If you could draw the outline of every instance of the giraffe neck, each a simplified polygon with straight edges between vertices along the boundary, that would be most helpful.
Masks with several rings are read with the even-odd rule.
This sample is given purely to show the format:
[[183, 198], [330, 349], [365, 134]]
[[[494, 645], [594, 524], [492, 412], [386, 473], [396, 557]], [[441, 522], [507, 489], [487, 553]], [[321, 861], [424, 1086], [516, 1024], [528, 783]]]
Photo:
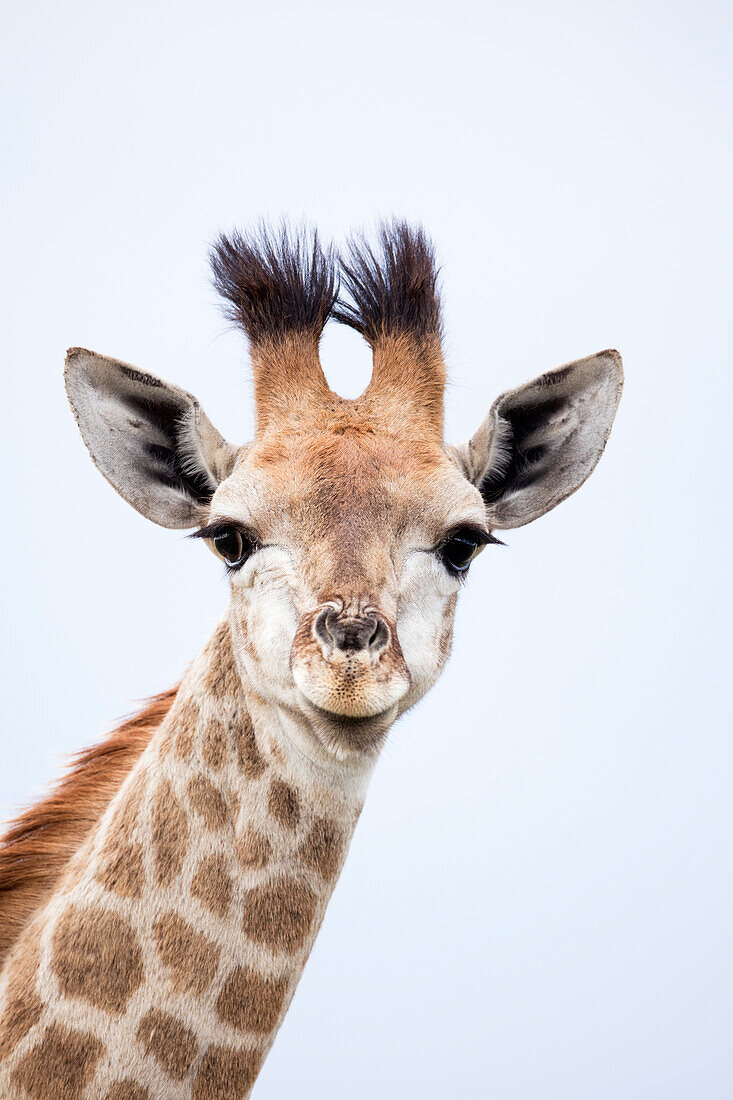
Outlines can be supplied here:
[[0, 982], [0, 1095], [35, 1100], [57, 1097], [84, 1100], [240, 1100], [248, 1095], [293, 995], [337, 879], [363, 803], [372, 762], [341, 765], [310, 749], [307, 733], [290, 724], [245, 685], [235, 666], [228, 625], [222, 623], [186, 676], [170, 712], [47, 904], [28, 926], [9, 959]]

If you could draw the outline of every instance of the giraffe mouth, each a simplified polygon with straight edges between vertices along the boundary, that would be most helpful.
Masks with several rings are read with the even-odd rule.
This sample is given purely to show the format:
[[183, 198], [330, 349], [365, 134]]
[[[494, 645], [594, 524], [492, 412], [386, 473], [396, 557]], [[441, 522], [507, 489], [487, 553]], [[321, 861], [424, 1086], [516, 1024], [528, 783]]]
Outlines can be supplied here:
[[363, 752], [373, 752], [379, 749], [385, 740], [388, 731], [398, 714], [398, 704], [394, 703], [384, 710], [376, 714], [357, 716], [344, 715], [327, 709], [312, 702], [306, 696], [304, 700], [307, 712], [317, 735], [326, 748], [334, 750], [350, 749]]
[[361, 715], [347, 715], [327, 709], [308, 700], [309, 708], [322, 718], [330, 721], [346, 728], [356, 730], [367, 727], [372, 723], [381, 721], [394, 710], [396, 705], [392, 705], [384, 710], [375, 714]]

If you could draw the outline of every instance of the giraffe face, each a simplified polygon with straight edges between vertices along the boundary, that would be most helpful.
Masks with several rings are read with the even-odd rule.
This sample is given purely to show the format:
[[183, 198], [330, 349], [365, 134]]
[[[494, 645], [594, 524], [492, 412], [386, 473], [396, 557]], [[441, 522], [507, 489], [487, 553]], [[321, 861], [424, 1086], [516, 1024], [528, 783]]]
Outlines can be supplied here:
[[485, 507], [480, 494], [437, 443], [411, 441], [383, 431], [349, 403], [340, 402], [307, 431], [270, 433], [242, 451], [233, 471], [215, 492], [203, 534], [236, 564], [229, 568], [231, 591], [230, 620], [238, 664], [249, 682], [270, 702], [305, 715], [326, 745], [345, 737], [354, 744], [371, 745], [397, 716], [419, 699], [437, 679], [450, 649], [456, 598], [472, 552], [487, 540]]
[[[215, 283], [250, 342], [256, 413], [255, 441], [241, 449], [225, 442], [192, 395], [123, 363], [74, 348], [67, 359], [66, 385], [83, 437], [102, 473], [137, 510], [163, 526], [197, 530], [230, 565], [231, 624], [239, 671], [263, 699], [307, 720], [327, 748], [375, 746], [394, 718], [421, 697], [438, 676], [449, 651], [457, 592], [472, 553], [492, 539], [490, 529], [522, 526], [559, 504], [585, 481], [601, 456], [617, 409], [623, 377], [619, 355], [611, 350], [571, 363], [500, 396], [468, 443], [451, 449], [442, 445], [445, 376], [436, 265], [431, 246], [421, 231], [397, 223], [383, 227], [378, 248], [359, 240], [339, 259], [313, 236], [279, 234], [221, 237], [213, 252]], [[374, 349], [371, 383], [356, 401], [346, 401], [330, 391], [317, 354], [320, 336], [329, 316], [358, 330]], [[347, 297], [339, 295], [337, 268]]]

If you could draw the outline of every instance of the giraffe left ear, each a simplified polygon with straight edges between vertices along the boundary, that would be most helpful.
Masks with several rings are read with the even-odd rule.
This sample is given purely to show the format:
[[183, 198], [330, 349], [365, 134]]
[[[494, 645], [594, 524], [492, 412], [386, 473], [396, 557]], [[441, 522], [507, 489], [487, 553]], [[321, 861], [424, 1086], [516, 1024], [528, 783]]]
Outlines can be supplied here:
[[524, 525], [555, 507], [580, 487], [598, 463], [612, 428], [623, 385], [622, 361], [618, 351], [608, 350], [550, 371], [527, 384], [502, 395], [494, 403], [488, 415], [470, 442], [451, 450], [469, 480], [479, 488], [486, 503], [488, 523], [495, 528], [511, 528]]
[[66, 389], [80, 432], [96, 466], [122, 497], [148, 519], [167, 528], [191, 528], [205, 521], [208, 505], [218, 485], [231, 471], [239, 450], [220, 436], [191, 393], [127, 364], [77, 347], [68, 351], [65, 372]]

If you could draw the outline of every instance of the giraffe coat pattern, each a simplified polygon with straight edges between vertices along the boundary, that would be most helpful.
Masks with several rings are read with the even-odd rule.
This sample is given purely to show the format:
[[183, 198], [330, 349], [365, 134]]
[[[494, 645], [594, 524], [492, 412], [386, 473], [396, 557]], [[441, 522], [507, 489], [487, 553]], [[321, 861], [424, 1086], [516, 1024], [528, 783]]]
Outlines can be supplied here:
[[[6, 1100], [242, 1100], [249, 1096], [294, 993], [347, 854], [376, 761], [391, 725], [434, 685], [449, 656], [457, 597], [471, 561], [496, 539], [492, 529], [526, 524], [563, 500], [589, 476], [605, 446], [621, 392], [621, 357], [610, 351], [564, 366], [498, 398], [470, 442], [454, 448], [443, 443], [443, 363], [438, 275], [432, 247], [420, 229], [393, 222], [382, 227], [376, 247], [358, 238], [341, 258], [306, 234], [260, 232], [220, 238], [212, 253], [216, 284], [250, 342], [257, 414], [255, 440], [240, 447], [223, 440], [192, 395], [138, 368], [76, 348], [67, 355], [66, 387], [84, 441], [101, 473], [135, 509], [166, 528], [192, 528], [226, 564], [231, 587], [228, 610], [179, 685], [84, 755], [55, 792], [12, 824], [0, 848], [0, 1094]], [[373, 348], [374, 374], [364, 394], [350, 402], [331, 392], [320, 367], [317, 344], [329, 316], [360, 331]]]

